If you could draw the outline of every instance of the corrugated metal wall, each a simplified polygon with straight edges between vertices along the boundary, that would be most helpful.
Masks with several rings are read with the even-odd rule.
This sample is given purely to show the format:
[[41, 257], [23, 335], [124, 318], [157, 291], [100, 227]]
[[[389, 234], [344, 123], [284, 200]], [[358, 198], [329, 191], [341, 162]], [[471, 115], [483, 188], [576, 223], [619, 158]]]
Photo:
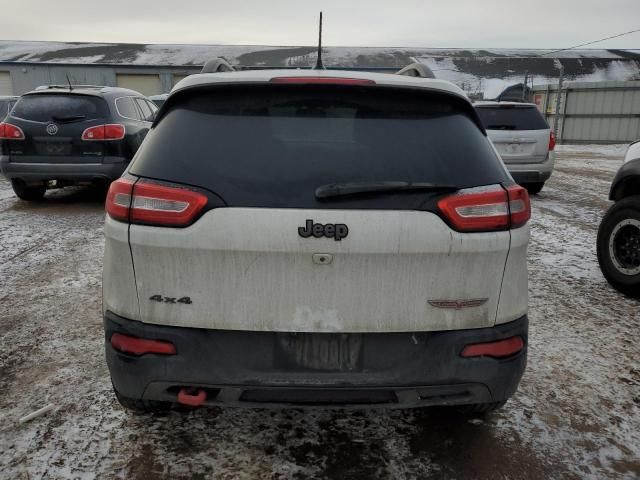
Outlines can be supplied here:
[[[572, 83], [562, 87], [561, 100], [558, 118], [558, 143], [625, 143], [640, 139], [640, 81], [631, 81], [627, 82], [606, 82]], [[555, 103], [558, 86], [552, 85], [545, 86], [533, 86], [534, 101], [545, 115], [552, 128], [556, 120]]]

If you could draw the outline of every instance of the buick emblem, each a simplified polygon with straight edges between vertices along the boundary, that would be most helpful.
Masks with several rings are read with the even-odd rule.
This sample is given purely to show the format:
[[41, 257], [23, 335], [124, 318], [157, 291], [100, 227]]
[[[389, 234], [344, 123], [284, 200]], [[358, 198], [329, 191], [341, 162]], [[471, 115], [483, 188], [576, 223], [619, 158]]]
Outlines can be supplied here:
[[56, 135], [58, 132], [58, 127], [56, 124], [52, 123], [51, 123], [46, 126], [46, 132], [50, 135]]

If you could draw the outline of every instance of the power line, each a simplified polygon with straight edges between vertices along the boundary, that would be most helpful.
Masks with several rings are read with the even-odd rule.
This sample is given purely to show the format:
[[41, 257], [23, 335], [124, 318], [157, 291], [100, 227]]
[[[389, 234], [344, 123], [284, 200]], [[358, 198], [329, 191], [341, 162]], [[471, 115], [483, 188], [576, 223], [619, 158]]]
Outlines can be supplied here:
[[618, 34], [597, 40], [570, 47], [552, 51], [540, 55], [543, 56], [552, 54], [577, 48], [589, 45], [616, 38], [624, 36], [633, 33], [640, 32], [640, 28], [634, 30]]

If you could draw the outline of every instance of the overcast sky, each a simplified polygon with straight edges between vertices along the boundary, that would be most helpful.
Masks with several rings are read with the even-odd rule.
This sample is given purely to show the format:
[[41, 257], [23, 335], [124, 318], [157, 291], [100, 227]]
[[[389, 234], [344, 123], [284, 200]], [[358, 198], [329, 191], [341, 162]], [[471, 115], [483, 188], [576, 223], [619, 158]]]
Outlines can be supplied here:
[[[306, 45], [315, 44], [317, 35], [317, 12], [322, 9], [325, 16], [324, 41], [325, 45], [370, 46], [469, 47], [516, 47], [561, 48], [640, 28], [640, 0], [537, 0], [528, 2], [520, 0], [385, 0], [356, 1], [342, 0], [315, 1], [297, 0], [114, 0], [99, 1], [82, 0], [4, 0], [0, 20], [0, 39], [149, 43], [169, 43]], [[640, 48], [640, 32], [595, 45], [591, 48]]]

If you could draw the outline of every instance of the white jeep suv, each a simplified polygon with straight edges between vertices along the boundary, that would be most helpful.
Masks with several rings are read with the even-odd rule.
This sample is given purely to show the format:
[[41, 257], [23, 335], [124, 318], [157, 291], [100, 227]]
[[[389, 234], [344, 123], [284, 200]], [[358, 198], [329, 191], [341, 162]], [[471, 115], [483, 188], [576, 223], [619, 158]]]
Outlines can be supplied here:
[[490, 143], [475, 110], [462, 91], [447, 81], [388, 74], [317, 70], [264, 70], [192, 75], [175, 86], [128, 171], [110, 187], [106, 203], [104, 278], [104, 317], [106, 356], [115, 392], [124, 407], [146, 411], [181, 405], [309, 406], [398, 406], [463, 405], [480, 412], [498, 407], [514, 393], [525, 368], [528, 332], [526, 251], [529, 238], [530, 205], [527, 190], [515, 184]]
[[555, 137], [553, 132], [535, 104], [512, 102], [495, 102], [477, 102], [475, 106], [489, 137], [492, 141], [515, 181], [526, 188], [530, 194], [536, 194], [540, 192], [551, 175], [555, 164]]

